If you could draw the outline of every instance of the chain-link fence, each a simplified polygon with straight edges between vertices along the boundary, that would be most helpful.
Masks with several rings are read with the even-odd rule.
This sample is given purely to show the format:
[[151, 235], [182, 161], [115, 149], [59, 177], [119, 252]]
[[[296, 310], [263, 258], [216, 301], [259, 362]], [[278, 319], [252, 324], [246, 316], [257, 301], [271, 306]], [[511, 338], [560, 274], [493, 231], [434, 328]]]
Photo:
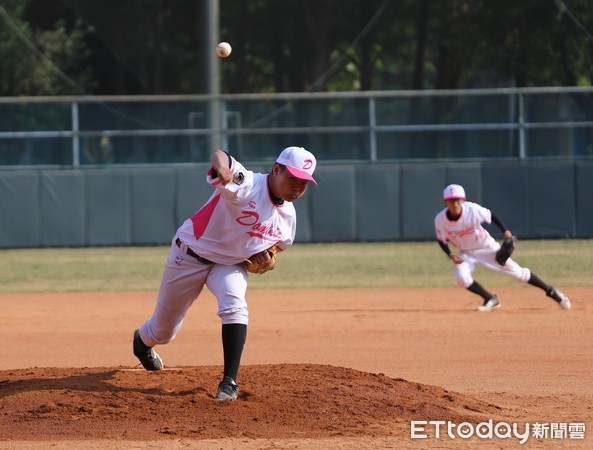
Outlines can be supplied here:
[[472, 90], [339, 92], [331, 93], [249, 94], [211, 96], [0, 97], [0, 167], [7, 168], [190, 164], [207, 161], [212, 148], [221, 147], [246, 162], [270, 162], [283, 147], [293, 145], [304, 146], [315, 153], [320, 162], [403, 162], [417, 160], [472, 160], [546, 158], [585, 158], [593, 156], [593, 88], [516, 88]]

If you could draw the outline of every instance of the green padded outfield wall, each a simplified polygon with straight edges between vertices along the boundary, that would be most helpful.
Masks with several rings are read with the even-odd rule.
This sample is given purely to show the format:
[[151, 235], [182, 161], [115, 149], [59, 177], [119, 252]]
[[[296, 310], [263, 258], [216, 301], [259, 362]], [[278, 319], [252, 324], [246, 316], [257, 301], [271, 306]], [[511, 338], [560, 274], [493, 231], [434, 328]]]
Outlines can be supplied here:
[[87, 244], [91, 246], [114, 245], [129, 245], [133, 242], [131, 230], [131, 212], [130, 177], [127, 170], [94, 170], [86, 172], [86, 200], [85, 204], [86, 216]]
[[[442, 191], [448, 183], [459, 183], [465, 187], [468, 198], [489, 208], [521, 239], [593, 238], [593, 161], [527, 161], [454, 162], [319, 165], [315, 175], [320, 186], [310, 185], [304, 197], [295, 204], [298, 214], [296, 242], [411, 241], [434, 240], [434, 216], [443, 208]], [[169, 243], [177, 227], [205, 203], [213, 191], [206, 181], [207, 163], [191, 167], [181, 167], [0, 171], [0, 248], [75, 247], [90, 246], [165, 245]], [[489, 225], [495, 237], [500, 239], [500, 232]], [[255, 171], [268, 171], [268, 167], [256, 166]]]
[[357, 212], [356, 216], [357, 238], [364, 241], [371, 240], [400, 240], [401, 236], [401, 202], [399, 193], [401, 185], [401, 171], [398, 165], [377, 165], [361, 166], [356, 168], [354, 207]]
[[576, 236], [590, 237], [593, 236], [593, 162], [581, 162], [576, 167], [576, 181], [575, 185], [576, 193], [576, 224], [577, 228], [576, 232]]
[[0, 248], [41, 247], [41, 237], [40, 178], [40, 172], [34, 171], [0, 171]]
[[41, 246], [48, 247], [81, 246], [86, 244], [85, 236], [86, 232], [86, 207], [84, 199], [85, 185], [85, 175], [78, 171], [50, 171], [41, 173], [40, 185], [41, 189], [39, 206], [41, 211]]
[[[507, 227], [520, 239], [527, 237], [530, 229], [529, 198], [529, 167], [527, 163], [507, 162], [492, 162], [482, 164], [481, 178], [484, 189], [483, 204], [496, 213]], [[488, 227], [492, 231], [494, 227]]]
[[529, 169], [529, 210], [530, 222], [529, 237], [538, 238], [545, 238], [550, 236], [569, 237], [576, 235], [576, 215], [577, 211], [575, 191], [575, 165], [570, 162], [532, 162]]

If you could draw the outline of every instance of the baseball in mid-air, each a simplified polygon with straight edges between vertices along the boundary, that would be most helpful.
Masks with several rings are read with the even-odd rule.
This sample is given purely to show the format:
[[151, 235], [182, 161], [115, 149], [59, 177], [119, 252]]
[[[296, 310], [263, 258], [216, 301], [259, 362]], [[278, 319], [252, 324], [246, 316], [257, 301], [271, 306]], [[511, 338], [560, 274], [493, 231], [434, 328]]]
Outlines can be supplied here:
[[227, 42], [220, 42], [217, 46], [216, 48], [216, 52], [219, 57], [224, 58], [228, 57], [231, 53], [232, 49], [231, 45]]

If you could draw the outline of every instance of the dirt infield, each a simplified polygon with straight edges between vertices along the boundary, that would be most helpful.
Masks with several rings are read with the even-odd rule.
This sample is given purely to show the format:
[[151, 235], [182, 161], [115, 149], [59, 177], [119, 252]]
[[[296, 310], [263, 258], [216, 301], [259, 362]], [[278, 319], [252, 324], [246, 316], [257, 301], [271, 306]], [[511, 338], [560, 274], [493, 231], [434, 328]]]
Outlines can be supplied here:
[[[593, 288], [566, 288], [574, 307], [567, 313], [531, 286], [497, 289], [503, 307], [491, 313], [475, 313], [476, 298], [460, 289], [250, 291], [250, 328], [239, 377], [241, 396], [235, 403], [219, 404], [212, 399], [221, 374], [222, 350], [214, 297], [206, 292], [191, 309], [177, 340], [158, 349], [168, 369], [157, 373], [140, 370], [131, 352], [132, 331], [153, 311], [155, 293], [18, 294], [0, 296], [0, 337], [3, 341], [0, 362], [0, 448], [191, 448], [553, 448], [593, 448], [593, 412]], [[443, 427], [437, 440], [434, 425], [414, 434], [427, 434], [427, 439], [412, 439], [412, 421], [440, 421], [463, 423], [517, 424], [523, 434], [527, 423], [532, 427], [525, 445], [500, 427], [498, 436], [465, 439]], [[548, 437], [533, 436], [533, 424], [541, 424]], [[578, 423], [586, 425], [584, 440], [580, 438]]]

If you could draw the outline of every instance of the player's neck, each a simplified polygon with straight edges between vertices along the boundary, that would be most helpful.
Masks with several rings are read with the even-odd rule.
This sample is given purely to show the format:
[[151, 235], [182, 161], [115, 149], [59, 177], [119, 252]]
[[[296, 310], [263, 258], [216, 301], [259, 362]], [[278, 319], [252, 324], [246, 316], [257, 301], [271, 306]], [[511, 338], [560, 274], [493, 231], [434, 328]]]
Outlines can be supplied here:
[[267, 178], [267, 185], [270, 197], [275, 205], [282, 205], [284, 201], [282, 198], [276, 196], [273, 191], [270, 184], [271, 182], [271, 174], [269, 174]]
[[449, 220], [452, 221], [456, 221], [460, 218], [461, 214], [461, 213], [454, 215], [451, 211], [447, 209], [446, 215]]

